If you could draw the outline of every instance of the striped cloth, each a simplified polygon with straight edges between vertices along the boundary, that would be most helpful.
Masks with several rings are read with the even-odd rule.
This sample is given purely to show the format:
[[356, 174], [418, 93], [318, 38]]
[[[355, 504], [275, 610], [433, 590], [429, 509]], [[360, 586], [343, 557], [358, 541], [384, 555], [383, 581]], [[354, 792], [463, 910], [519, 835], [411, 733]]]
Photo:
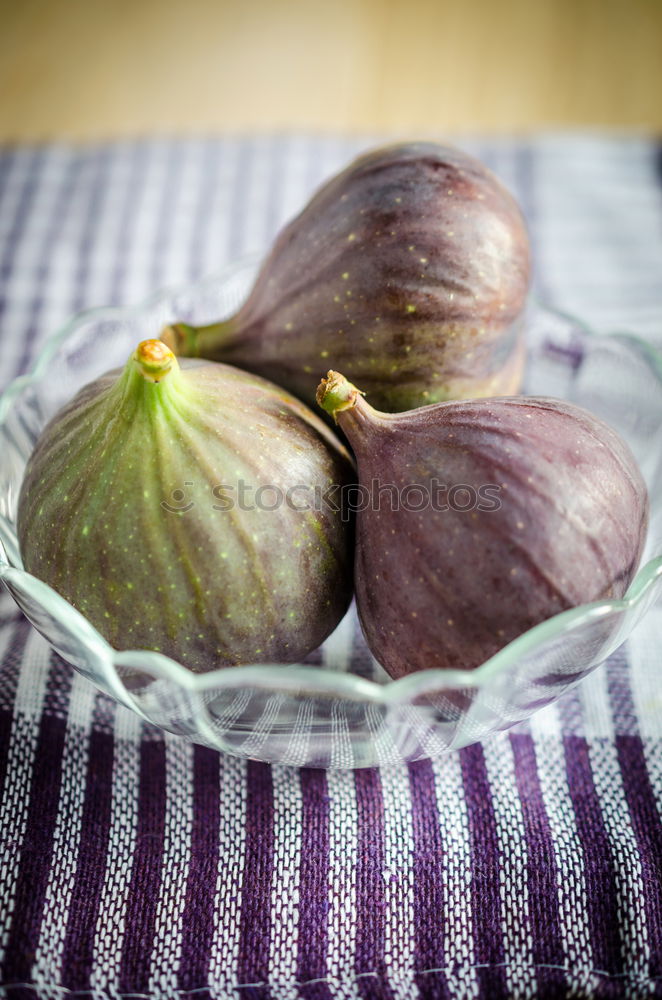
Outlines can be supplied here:
[[[662, 696], [659, 678], [662, 608], [655, 607], [625, 648], [569, 695], [516, 730], [432, 763], [352, 772], [296, 770], [224, 757], [153, 729], [97, 691], [48, 650], [2, 591], [0, 598], [0, 994], [11, 997], [316, 999], [662, 997]], [[374, 139], [264, 137], [123, 143], [77, 150], [58, 145], [0, 151], [0, 384], [23, 372], [48, 334], [74, 311], [90, 305], [133, 302], [164, 284], [186, 282], [251, 251], [261, 251], [319, 181]], [[466, 139], [461, 144], [491, 165], [517, 194], [529, 218], [536, 255], [538, 292], [546, 302], [579, 314], [600, 330], [629, 329], [662, 343], [662, 194], [656, 145], [642, 138], [549, 135], [527, 141]]]

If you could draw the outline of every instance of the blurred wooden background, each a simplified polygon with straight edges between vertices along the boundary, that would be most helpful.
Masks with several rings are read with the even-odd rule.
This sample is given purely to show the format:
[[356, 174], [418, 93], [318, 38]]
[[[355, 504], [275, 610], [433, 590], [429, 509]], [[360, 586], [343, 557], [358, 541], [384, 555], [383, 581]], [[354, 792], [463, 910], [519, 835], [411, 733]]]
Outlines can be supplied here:
[[589, 125], [645, 128], [662, 132], [662, 0], [334, 0], [0, 0], [0, 139], [92, 138], [135, 134], [259, 129], [489, 131]]

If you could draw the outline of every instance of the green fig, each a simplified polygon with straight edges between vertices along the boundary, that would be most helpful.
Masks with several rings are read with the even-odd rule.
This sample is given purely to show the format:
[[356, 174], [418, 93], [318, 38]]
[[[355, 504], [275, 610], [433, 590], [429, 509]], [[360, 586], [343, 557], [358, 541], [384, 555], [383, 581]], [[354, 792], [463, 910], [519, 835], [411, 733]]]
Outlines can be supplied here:
[[263, 264], [246, 303], [229, 320], [198, 328], [179, 322], [161, 334], [178, 354], [206, 357], [245, 368], [280, 384], [312, 406], [320, 365], [345, 371], [368, 391], [375, 405], [391, 413], [446, 399], [509, 394], [519, 391], [524, 361], [524, 311], [529, 281], [529, 240], [518, 204], [486, 167], [462, 151], [428, 142], [396, 144], [362, 156], [323, 186], [304, 209], [280, 234]]
[[169, 655], [196, 672], [245, 662], [296, 661], [320, 644], [339, 622], [351, 599], [351, 530], [337, 504], [316, 503], [316, 495], [353, 479], [351, 459], [334, 434], [298, 400], [258, 377], [213, 362], [179, 361], [158, 339], [141, 343], [122, 371], [108, 373], [82, 389], [46, 426], [29, 461], [19, 499], [18, 534], [25, 568], [67, 598], [116, 649], [150, 649]]
[[397, 414], [379, 413], [363, 399], [359, 390], [340, 374], [331, 371], [318, 388], [319, 404], [335, 417], [354, 450], [362, 493], [356, 528], [355, 587], [360, 620], [372, 653], [394, 678], [425, 668], [475, 668], [520, 634], [553, 615], [580, 604], [622, 597], [636, 572], [647, 532], [649, 504], [645, 483], [627, 444], [612, 429], [587, 411], [562, 400], [524, 396], [447, 402]]

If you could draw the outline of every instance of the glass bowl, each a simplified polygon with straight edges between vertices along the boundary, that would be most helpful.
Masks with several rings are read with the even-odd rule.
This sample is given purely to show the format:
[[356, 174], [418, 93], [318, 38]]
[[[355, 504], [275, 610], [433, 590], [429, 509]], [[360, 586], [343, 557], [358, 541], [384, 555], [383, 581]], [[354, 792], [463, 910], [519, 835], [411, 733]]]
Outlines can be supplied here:
[[625, 598], [586, 605], [565, 612], [531, 629], [472, 672], [429, 670], [392, 682], [367, 651], [353, 607], [331, 638], [304, 663], [295, 665], [253, 664], [196, 674], [161, 654], [145, 651], [115, 651], [82, 615], [52, 589], [23, 570], [16, 535], [16, 509], [25, 464], [45, 423], [80, 387], [110, 368], [122, 365], [140, 340], [157, 336], [164, 325], [178, 319], [201, 325], [234, 313], [251, 286], [259, 262], [251, 260], [234, 265], [219, 275], [183, 289], [165, 292], [134, 309], [96, 309], [77, 316], [48, 342], [32, 373], [16, 380], [0, 398], [0, 578], [30, 621], [62, 657], [109, 695], [160, 728], [237, 756], [299, 766], [353, 768], [436, 757], [513, 726], [556, 699], [595, 668], [624, 641], [659, 593], [662, 577], [662, 450], [658, 444], [662, 419], [662, 357], [647, 344], [630, 335], [595, 336], [578, 320], [532, 304], [525, 392], [572, 399], [607, 421], [629, 442], [650, 490], [652, 517], [643, 563]]

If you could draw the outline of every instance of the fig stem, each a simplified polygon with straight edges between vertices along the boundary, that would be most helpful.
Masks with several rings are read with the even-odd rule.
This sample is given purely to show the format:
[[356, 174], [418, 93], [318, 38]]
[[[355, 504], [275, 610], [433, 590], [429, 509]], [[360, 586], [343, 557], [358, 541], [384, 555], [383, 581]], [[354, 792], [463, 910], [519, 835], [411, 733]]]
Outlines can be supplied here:
[[317, 390], [316, 399], [319, 405], [327, 412], [332, 415], [337, 423], [339, 413], [355, 407], [359, 397], [366, 394], [350, 383], [341, 373], [330, 370], [320, 383]]
[[167, 326], [161, 331], [161, 339], [177, 356], [214, 358], [217, 353], [222, 353], [225, 344], [232, 330], [233, 318], [204, 326], [195, 326], [181, 322], [174, 323]]
[[148, 339], [141, 342], [136, 349], [133, 356], [133, 360], [138, 371], [147, 382], [158, 383], [168, 374], [179, 370], [179, 366], [174, 353], [163, 341], [155, 339]]

